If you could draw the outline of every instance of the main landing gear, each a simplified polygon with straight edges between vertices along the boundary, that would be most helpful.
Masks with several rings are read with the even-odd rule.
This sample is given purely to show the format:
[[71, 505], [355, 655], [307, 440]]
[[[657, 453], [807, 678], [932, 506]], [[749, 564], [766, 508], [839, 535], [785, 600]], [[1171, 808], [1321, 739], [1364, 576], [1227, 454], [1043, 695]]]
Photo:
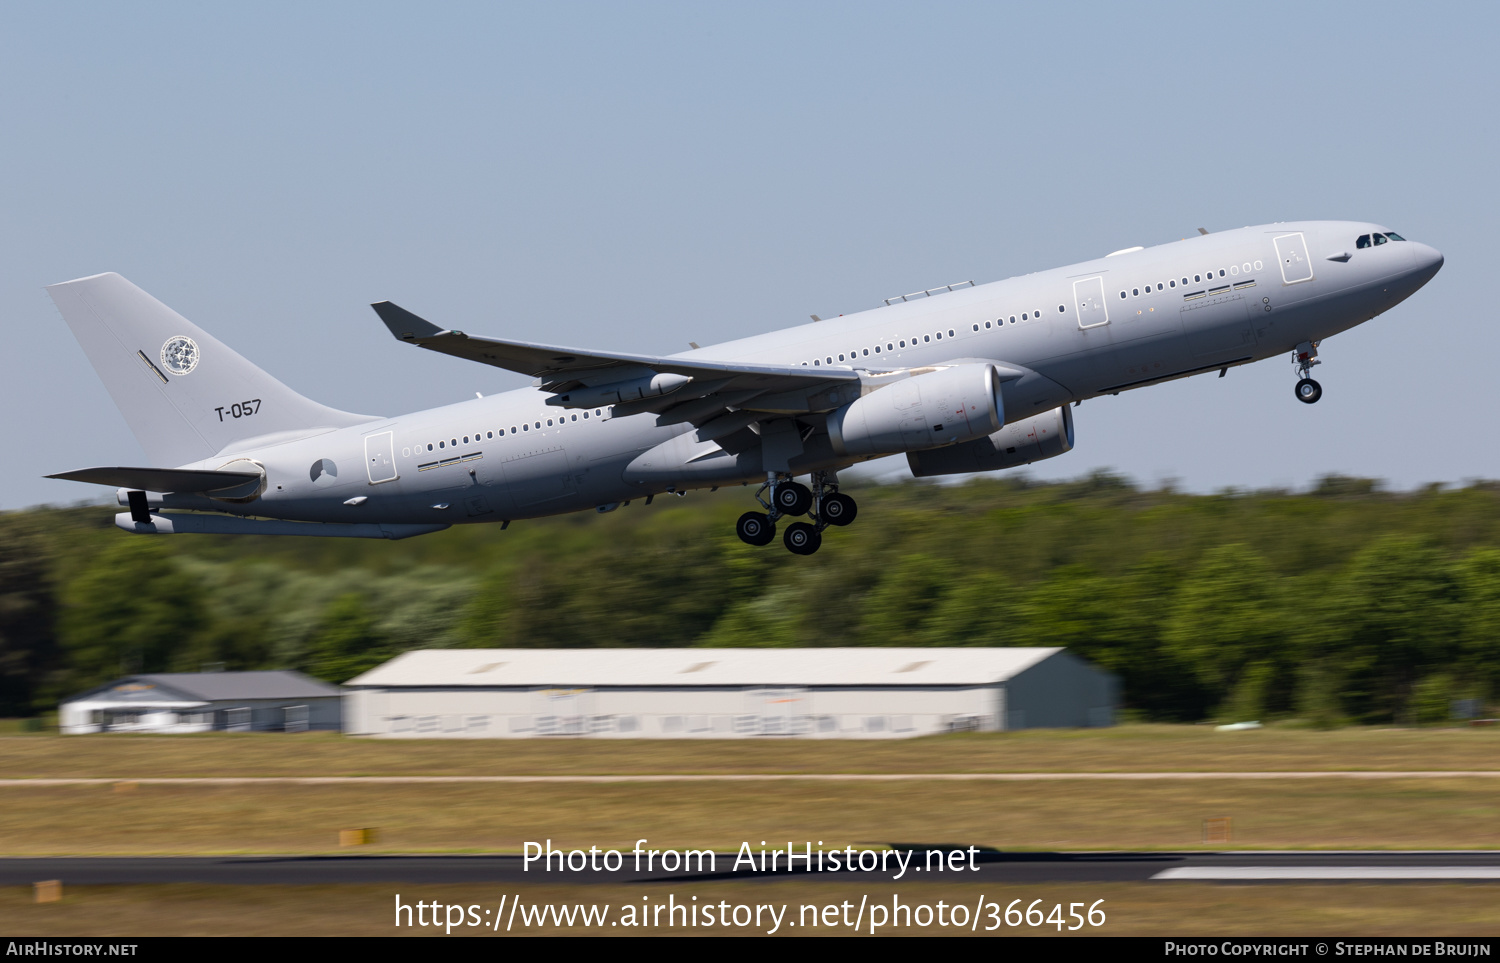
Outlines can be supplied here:
[[830, 525], [844, 526], [853, 522], [857, 513], [857, 505], [851, 497], [839, 491], [834, 473], [820, 471], [812, 473], [813, 488], [809, 488], [792, 480], [788, 474], [769, 473], [765, 484], [757, 492], [755, 497], [767, 512], [746, 512], [737, 522], [736, 535], [749, 545], [764, 546], [775, 538], [777, 520], [784, 516], [809, 516], [813, 522], [792, 522], [784, 532], [783, 541], [788, 550], [797, 555], [812, 555], [821, 546], [822, 532]]
[[1316, 403], [1322, 397], [1322, 389], [1320, 384], [1309, 376], [1311, 369], [1322, 362], [1317, 357], [1318, 342], [1304, 342], [1295, 348], [1294, 361], [1300, 378], [1295, 387], [1294, 392], [1298, 400], [1306, 404]]

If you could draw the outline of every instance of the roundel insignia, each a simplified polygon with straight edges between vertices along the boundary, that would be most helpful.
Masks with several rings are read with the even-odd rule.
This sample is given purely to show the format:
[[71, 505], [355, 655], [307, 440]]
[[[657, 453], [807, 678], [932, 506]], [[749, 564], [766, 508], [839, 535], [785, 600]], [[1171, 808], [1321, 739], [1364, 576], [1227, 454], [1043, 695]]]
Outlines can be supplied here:
[[163, 344], [160, 355], [163, 364], [172, 374], [181, 376], [192, 372], [200, 360], [199, 348], [195, 341], [185, 336], [174, 336]]

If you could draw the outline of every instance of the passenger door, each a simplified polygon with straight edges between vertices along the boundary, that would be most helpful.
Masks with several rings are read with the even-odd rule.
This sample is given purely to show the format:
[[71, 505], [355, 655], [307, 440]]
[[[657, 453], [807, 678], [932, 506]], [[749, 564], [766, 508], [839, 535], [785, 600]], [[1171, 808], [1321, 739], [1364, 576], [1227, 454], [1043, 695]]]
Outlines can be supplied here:
[[1073, 292], [1078, 318], [1078, 327], [1088, 328], [1101, 326], [1109, 322], [1108, 309], [1105, 297], [1102, 277], [1094, 277], [1073, 282]]
[[1276, 237], [1274, 241], [1277, 252], [1284, 284], [1292, 284], [1310, 280], [1314, 277], [1312, 263], [1308, 250], [1304, 235], [1300, 232]]
[[370, 485], [374, 485], [397, 480], [399, 476], [394, 453], [394, 431], [387, 430], [364, 435], [365, 461]]

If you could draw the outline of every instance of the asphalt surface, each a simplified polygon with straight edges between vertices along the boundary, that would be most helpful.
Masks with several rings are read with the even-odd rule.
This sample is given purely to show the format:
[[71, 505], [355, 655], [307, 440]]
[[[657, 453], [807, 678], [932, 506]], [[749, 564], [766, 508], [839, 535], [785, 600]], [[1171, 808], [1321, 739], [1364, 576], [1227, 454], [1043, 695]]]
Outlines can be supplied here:
[[[60, 880], [65, 885], [104, 885], [186, 883], [229, 885], [422, 884], [629, 884], [652, 885], [736, 879], [797, 879], [810, 881], [891, 882], [899, 870], [895, 857], [887, 855], [885, 868], [866, 871], [830, 870], [825, 850], [825, 869], [818, 872], [814, 845], [814, 869], [786, 872], [784, 854], [775, 873], [734, 867], [735, 853], [718, 853], [713, 866], [665, 873], [658, 860], [649, 871], [626, 850], [618, 870], [558, 871], [543, 871], [539, 860], [528, 867], [521, 856], [499, 855], [148, 857], [0, 857], [0, 885], [29, 885], [40, 880]], [[1485, 880], [1500, 882], [1500, 851], [1397, 852], [1004, 853], [949, 844], [898, 844], [891, 845], [913, 854], [901, 882], [975, 882], [1020, 884], [1050, 882], [1144, 881], [1297, 882], [1340, 881]], [[923, 861], [929, 849], [947, 852], [951, 870], [926, 869]], [[879, 861], [879, 851], [869, 850], [866, 866]]]

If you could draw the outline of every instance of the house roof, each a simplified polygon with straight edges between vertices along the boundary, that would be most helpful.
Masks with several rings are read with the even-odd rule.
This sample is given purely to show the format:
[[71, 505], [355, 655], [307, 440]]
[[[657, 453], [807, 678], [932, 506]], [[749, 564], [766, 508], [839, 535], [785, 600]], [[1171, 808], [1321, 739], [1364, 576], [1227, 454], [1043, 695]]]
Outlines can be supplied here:
[[294, 671], [263, 671], [194, 673], [160, 673], [131, 675], [64, 700], [68, 702], [105, 700], [136, 703], [197, 701], [202, 702], [327, 698], [340, 696], [341, 689]]
[[348, 681], [345, 686], [390, 688], [411, 687], [607, 686], [908, 686], [990, 684], [1004, 681], [1059, 652], [1061, 648], [908, 648], [478, 649], [430, 649], [409, 651]]

